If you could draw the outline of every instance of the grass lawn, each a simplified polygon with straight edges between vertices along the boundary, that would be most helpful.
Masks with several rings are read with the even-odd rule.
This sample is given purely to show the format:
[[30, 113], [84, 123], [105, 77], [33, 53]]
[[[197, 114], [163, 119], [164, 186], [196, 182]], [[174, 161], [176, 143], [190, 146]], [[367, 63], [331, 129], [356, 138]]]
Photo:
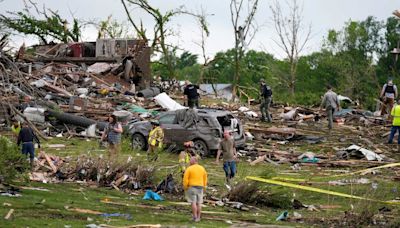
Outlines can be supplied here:
[[[305, 209], [288, 209], [291, 218], [296, 211], [303, 217], [297, 221], [275, 221], [276, 217], [286, 209], [265, 207], [257, 204], [258, 209], [253, 209], [247, 212], [227, 207], [221, 207], [205, 204], [203, 218], [200, 223], [191, 223], [189, 207], [181, 196], [164, 195], [165, 201], [159, 202], [151, 202], [142, 200], [144, 192], [140, 191], [129, 194], [109, 188], [100, 188], [90, 184], [67, 183], [49, 184], [20, 181], [14, 184], [21, 189], [21, 197], [13, 197], [0, 196], [0, 227], [69, 227], [83, 227], [88, 224], [106, 224], [114, 226], [125, 226], [137, 224], [161, 224], [165, 226], [212, 227], [228, 227], [234, 224], [240, 224], [246, 227], [252, 224], [272, 224], [286, 226], [306, 227], [315, 226], [326, 227], [330, 220], [343, 218], [345, 211], [351, 211], [362, 215], [368, 213], [372, 216], [378, 214], [381, 207], [389, 208], [391, 212], [385, 212], [385, 216], [393, 219], [387, 224], [398, 224], [399, 205], [391, 205], [363, 200], [351, 199], [296, 189], [260, 183], [262, 189], [277, 196], [277, 205], [280, 197], [300, 200], [303, 204], [319, 206], [323, 205], [324, 209], [313, 211]], [[289, 164], [282, 164], [278, 166], [268, 163], [261, 163], [251, 167], [245, 156], [238, 164], [238, 171], [235, 182], [239, 183], [243, 182], [246, 176], [258, 176], [267, 178], [279, 176], [310, 179], [310, 183], [300, 183], [309, 186], [380, 200], [391, 200], [400, 196], [400, 184], [392, 179], [397, 169], [384, 169], [374, 174], [360, 175], [337, 178], [328, 177], [339, 173], [337, 171], [350, 170], [346, 168], [322, 168], [315, 166], [303, 166], [299, 172], [291, 169]], [[98, 142], [94, 140], [55, 138], [43, 143], [43, 150], [47, 153], [65, 157], [86, 154], [93, 156], [98, 156], [105, 153], [105, 149], [99, 147]], [[177, 172], [177, 155], [163, 152], [158, 161], [150, 164], [147, 160], [144, 152], [130, 150], [128, 140], [124, 140], [120, 159], [126, 159], [130, 156], [135, 161], [141, 164], [156, 167], [155, 180], [156, 184], [170, 173], [174, 173], [176, 180], [180, 183], [180, 176]], [[208, 195], [222, 197], [229, 192], [224, 185], [224, 175], [221, 164], [216, 164], [213, 158], [206, 158], [200, 162], [208, 170], [209, 180]], [[324, 144], [311, 145], [295, 142], [285, 145], [279, 145], [280, 150], [293, 150], [301, 152], [310, 151], [327, 155], [333, 153], [332, 147]], [[328, 181], [341, 179], [357, 179], [362, 177], [367, 179], [372, 183], [366, 184], [352, 184], [341, 186], [328, 185]], [[130, 217], [102, 217], [101, 213], [122, 213]], [[334, 137], [329, 137], [327, 144], [337, 141], [337, 137], [341, 137], [346, 132], [336, 132]], [[67, 146], [61, 149], [49, 148], [50, 144], [64, 144]], [[15, 210], [10, 220], [5, 220], [4, 217], [11, 208]], [[49, 191], [42, 191], [31, 188], [45, 188]], [[271, 146], [265, 143], [265, 149]], [[351, 171], [360, 170], [355, 168]]]

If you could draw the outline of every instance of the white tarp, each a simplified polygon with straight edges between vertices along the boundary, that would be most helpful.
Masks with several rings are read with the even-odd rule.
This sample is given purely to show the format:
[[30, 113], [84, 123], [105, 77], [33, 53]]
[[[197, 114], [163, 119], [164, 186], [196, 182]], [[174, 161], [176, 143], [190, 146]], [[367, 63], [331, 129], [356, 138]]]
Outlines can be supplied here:
[[257, 118], [258, 116], [258, 114], [253, 111], [252, 111], [248, 108], [243, 106], [241, 107], [237, 110], [243, 113], [248, 117], [253, 118]]
[[44, 108], [28, 107], [24, 110], [23, 114], [29, 121], [37, 123], [43, 123], [45, 122], [45, 118], [44, 115], [45, 109]]
[[371, 161], [376, 160], [381, 161], [384, 159], [381, 156], [369, 150], [363, 148], [356, 145], [352, 145], [345, 150], [349, 151], [354, 150], [361, 152], [367, 159], [367, 160]]
[[351, 103], [352, 103], [352, 100], [348, 97], [340, 95], [337, 96], [337, 97], [339, 101], [345, 101]]
[[169, 111], [173, 111], [187, 108], [178, 103], [167, 95], [166, 93], [162, 93], [153, 98], [156, 102], [158, 104], [162, 107], [168, 110]]
[[290, 121], [288, 120], [295, 120], [296, 116], [297, 116], [297, 112], [298, 108], [296, 108], [289, 111], [290, 112], [282, 113], [281, 116], [284, 120]]

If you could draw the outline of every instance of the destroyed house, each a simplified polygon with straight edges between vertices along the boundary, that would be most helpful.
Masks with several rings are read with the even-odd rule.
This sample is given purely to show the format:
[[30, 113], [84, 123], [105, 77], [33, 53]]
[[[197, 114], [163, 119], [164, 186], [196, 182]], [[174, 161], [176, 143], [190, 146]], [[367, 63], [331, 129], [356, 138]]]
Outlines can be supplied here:
[[48, 62], [55, 62], [84, 63], [90, 65], [94, 63], [123, 63], [123, 72], [120, 76], [124, 78], [127, 82], [131, 82], [141, 89], [148, 88], [151, 80], [150, 73], [150, 47], [147, 46], [147, 42], [143, 40], [133, 39], [99, 39], [95, 42], [85, 42], [62, 44], [58, 44], [38, 45], [34, 46], [36, 56], [38, 56], [35, 61], [47, 63]]

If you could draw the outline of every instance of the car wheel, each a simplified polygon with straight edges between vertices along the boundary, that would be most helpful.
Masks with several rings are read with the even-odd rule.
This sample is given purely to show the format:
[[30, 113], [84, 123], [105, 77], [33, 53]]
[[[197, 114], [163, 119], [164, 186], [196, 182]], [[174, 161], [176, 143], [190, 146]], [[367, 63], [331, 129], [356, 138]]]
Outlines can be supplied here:
[[202, 157], [204, 157], [208, 155], [208, 149], [206, 143], [202, 140], [196, 140], [192, 143], [194, 143], [194, 148], [197, 154], [198, 154]]
[[132, 136], [132, 149], [141, 150], [146, 150], [146, 147], [147, 145], [145, 137], [142, 134], [136, 133]]

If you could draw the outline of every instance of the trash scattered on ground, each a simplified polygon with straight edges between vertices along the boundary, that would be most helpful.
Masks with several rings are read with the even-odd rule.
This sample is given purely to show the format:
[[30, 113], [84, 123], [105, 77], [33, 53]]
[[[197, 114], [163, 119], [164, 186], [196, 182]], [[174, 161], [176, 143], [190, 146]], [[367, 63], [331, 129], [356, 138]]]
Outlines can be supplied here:
[[280, 221], [287, 220], [289, 217], [289, 212], [287, 211], [285, 211], [281, 213], [276, 219], [276, 221]]
[[151, 190], [146, 190], [145, 194], [143, 198], [143, 200], [149, 200], [162, 201], [164, 200], [160, 195], [156, 193]]
[[105, 218], [116, 217], [122, 217], [128, 220], [131, 220], [132, 219], [132, 215], [128, 214], [114, 213], [102, 213], [104, 214], [100, 214], [100, 216]]

